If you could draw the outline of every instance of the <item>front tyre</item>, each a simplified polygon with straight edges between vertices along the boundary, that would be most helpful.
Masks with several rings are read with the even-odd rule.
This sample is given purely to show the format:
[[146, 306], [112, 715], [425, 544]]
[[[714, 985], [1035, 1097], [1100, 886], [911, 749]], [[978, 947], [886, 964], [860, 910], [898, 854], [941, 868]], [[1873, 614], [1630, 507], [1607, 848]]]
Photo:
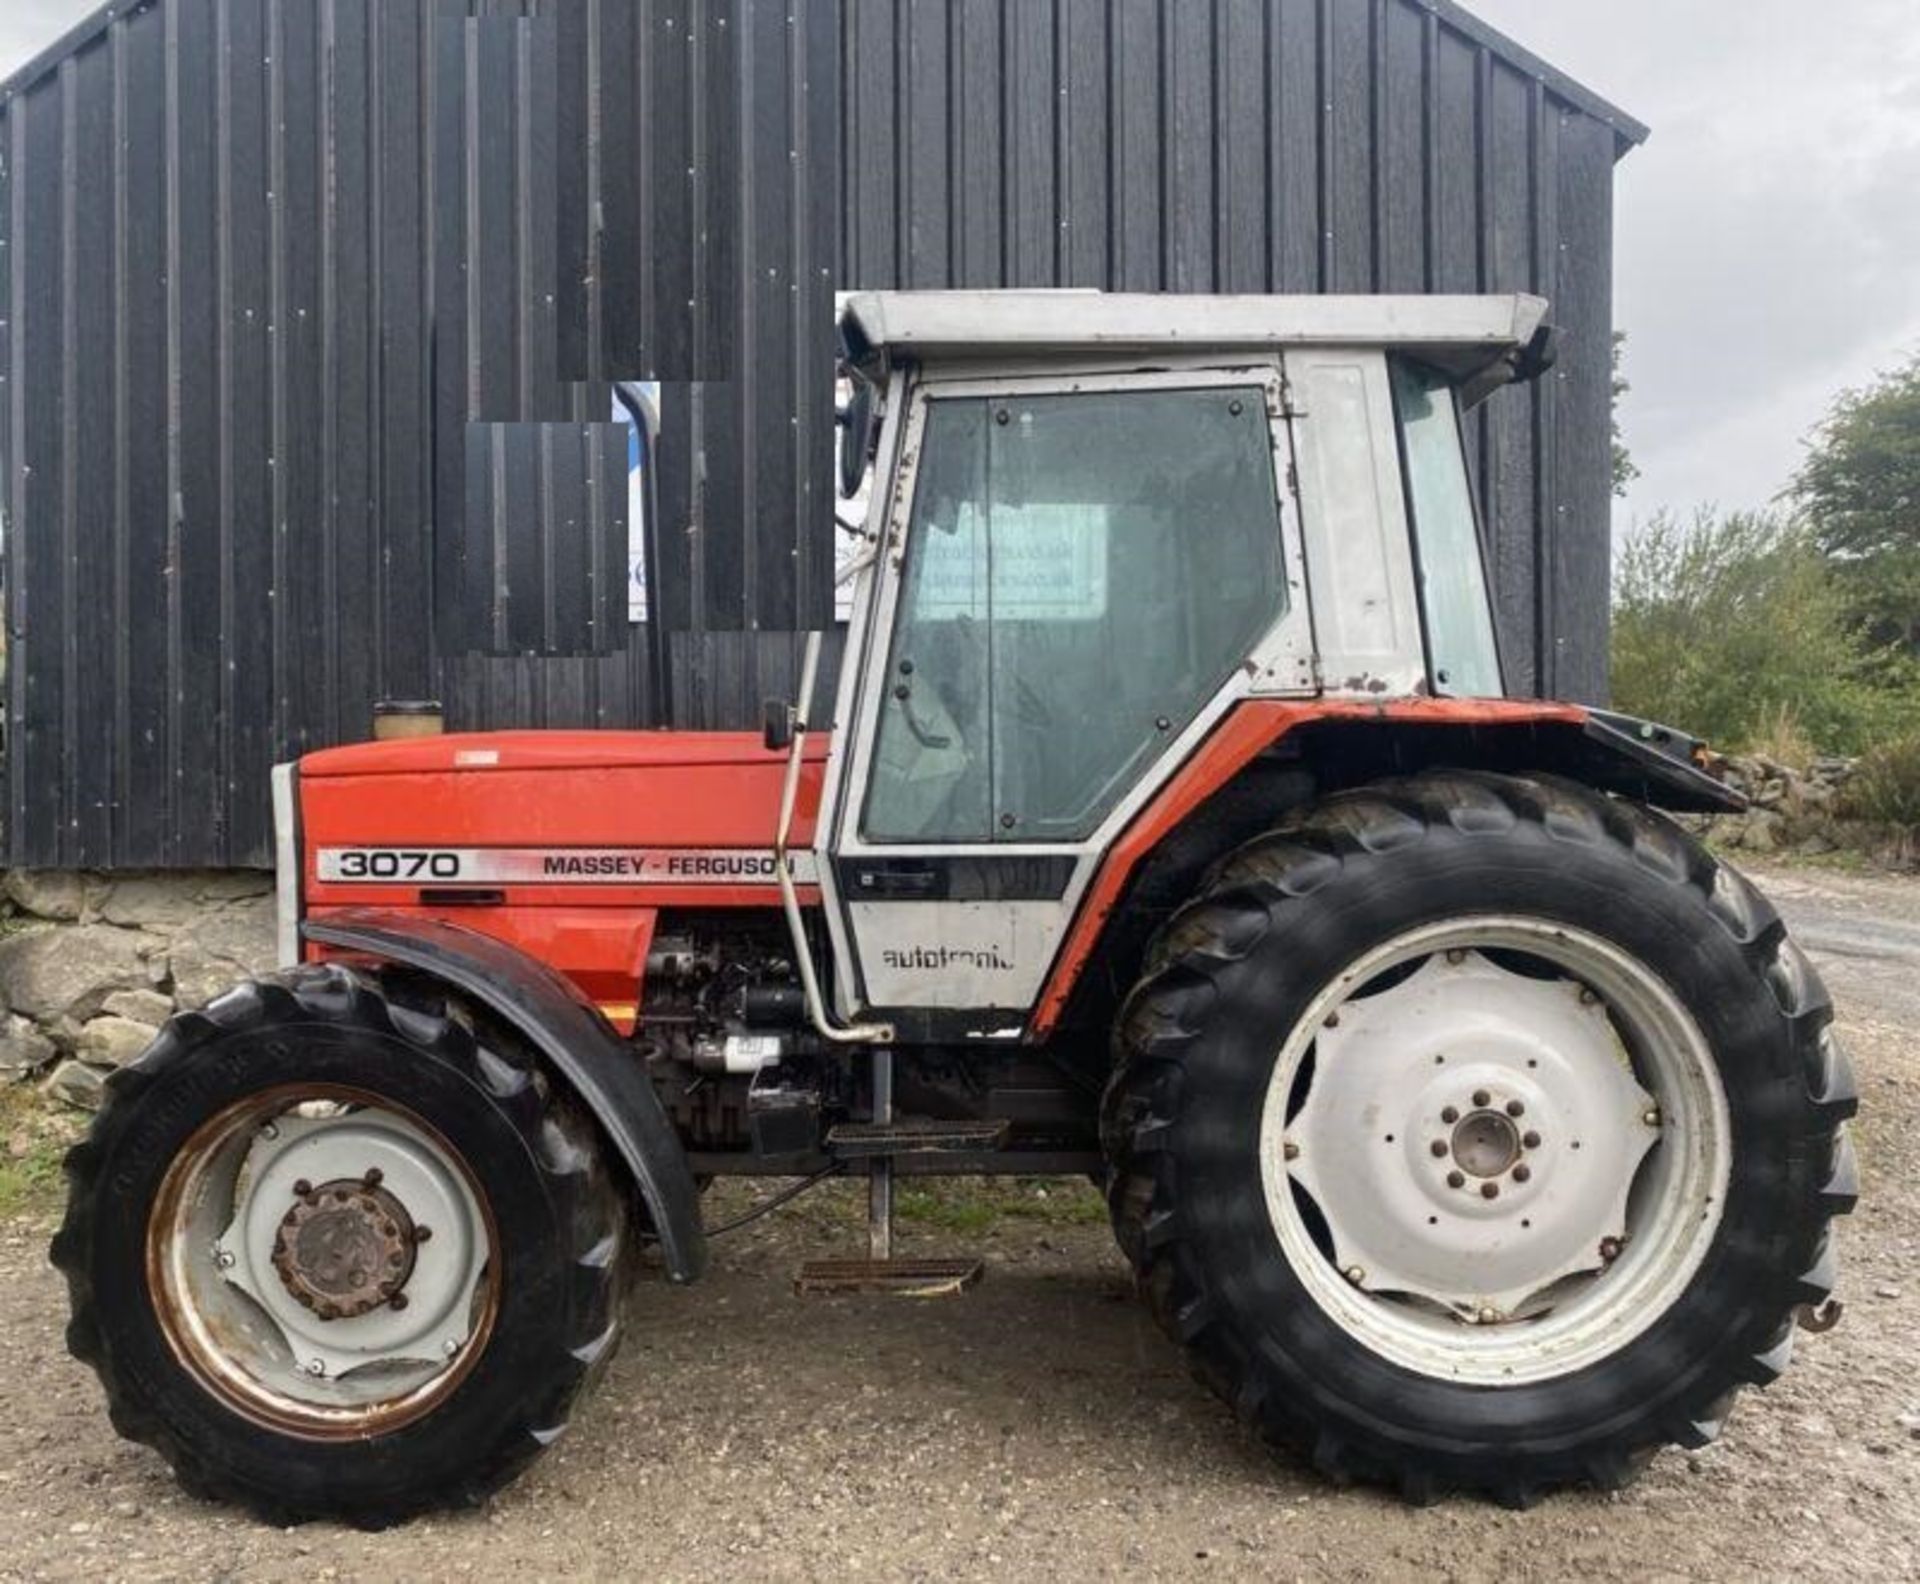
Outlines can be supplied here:
[[1103, 1121], [1115, 1229], [1159, 1320], [1187, 1349], [1198, 1373], [1268, 1439], [1305, 1451], [1329, 1476], [1390, 1482], [1414, 1500], [1466, 1488], [1518, 1505], [1564, 1483], [1621, 1484], [1661, 1444], [1699, 1445], [1716, 1434], [1740, 1385], [1768, 1383], [1788, 1360], [1797, 1308], [1825, 1301], [1833, 1284], [1829, 1219], [1852, 1208], [1856, 1174], [1843, 1126], [1856, 1102], [1823, 987], [1768, 905], [1742, 880], [1657, 815], [1563, 782], [1438, 772], [1334, 797], [1234, 855], [1162, 934], [1123, 1013]]
[[437, 996], [396, 1004], [372, 982], [339, 967], [316, 967], [249, 985], [173, 1021], [139, 1062], [115, 1078], [90, 1136], [69, 1155], [69, 1210], [52, 1252], [70, 1287], [69, 1348], [101, 1376], [116, 1429], [159, 1450], [196, 1494], [242, 1503], [275, 1522], [325, 1517], [378, 1527], [429, 1507], [475, 1501], [505, 1482], [560, 1433], [581, 1390], [612, 1351], [624, 1247], [622, 1202], [600, 1163], [595, 1135], [507, 1041]]

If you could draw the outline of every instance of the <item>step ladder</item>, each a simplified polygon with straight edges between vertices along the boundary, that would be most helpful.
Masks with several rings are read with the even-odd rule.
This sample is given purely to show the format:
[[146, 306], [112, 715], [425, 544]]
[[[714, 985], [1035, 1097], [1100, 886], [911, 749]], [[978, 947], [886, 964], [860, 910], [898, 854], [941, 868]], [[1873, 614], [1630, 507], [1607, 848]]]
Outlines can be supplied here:
[[893, 1253], [894, 1161], [901, 1156], [991, 1151], [1005, 1144], [1009, 1123], [897, 1121], [893, 1109], [893, 1052], [881, 1048], [873, 1053], [872, 1121], [862, 1124], [839, 1124], [827, 1132], [827, 1152], [838, 1159], [864, 1162], [868, 1181], [868, 1258], [807, 1261], [794, 1279], [795, 1292], [804, 1295], [862, 1292], [924, 1297], [955, 1294], [977, 1283], [984, 1274], [984, 1262], [977, 1258], [896, 1258]]

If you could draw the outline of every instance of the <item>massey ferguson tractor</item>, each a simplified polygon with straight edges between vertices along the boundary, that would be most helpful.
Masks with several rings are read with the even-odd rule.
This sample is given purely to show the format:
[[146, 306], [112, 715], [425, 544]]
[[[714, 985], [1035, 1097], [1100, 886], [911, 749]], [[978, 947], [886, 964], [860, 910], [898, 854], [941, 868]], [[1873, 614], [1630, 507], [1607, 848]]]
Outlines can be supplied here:
[[128, 1071], [68, 1163], [71, 1202], [52, 1254], [70, 1284], [70, 1348], [100, 1374], [116, 1429], [161, 1451], [189, 1487], [282, 1520], [331, 1516], [373, 1526], [495, 1490], [559, 1436], [616, 1346], [636, 1268], [692, 1283], [707, 1260], [699, 1187], [721, 1174], [867, 1181], [872, 1258], [803, 1268], [801, 1291], [962, 1289], [979, 1264], [892, 1256], [892, 1189], [919, 1175], [1095, 1174], [1145, 1301], [1200, 1377], [1257, 1435], [1338, 1479], [1380, 1481], [1417, 1500], [1460, 1489], [1517, 1505], [1565, 1484], [1620, 1485], [1661, 1446], [1712, 1440], [1740, 1387], [1774, 1380], [1801, 1325], [1831, 1321], [1831, 1219], [1854, 1205], [1853, 1084], [1820, 982], [1763, 897], [1662, 813], [1737, 807], [1690, 737], [1590, 708], [1509, 696], [1462, 434], [1467, 410], [1552, 363], [1546, 303], [1524, 298], [1208, 298], [1040, 293], [858, 295], [843, 307], [843, 490], [870, 487], [836, 692], [815, 698], [819, 643], [763, 733], [517, 731], [380, 741], [312, 754], [274, 777], [284, 970], [176, 1017]]

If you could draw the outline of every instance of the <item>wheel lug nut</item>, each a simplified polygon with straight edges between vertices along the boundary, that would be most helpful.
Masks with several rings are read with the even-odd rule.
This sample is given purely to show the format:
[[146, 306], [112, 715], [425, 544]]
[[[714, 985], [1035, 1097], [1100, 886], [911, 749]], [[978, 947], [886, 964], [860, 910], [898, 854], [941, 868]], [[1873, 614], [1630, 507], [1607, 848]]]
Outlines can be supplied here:
[[1456, 1189], [1462, 1188], [1465, 1183], [1464, 1174], [1457, 1169], [1448, 1173], [1447, 1180], [1449, 1186]]
[[[415, 1226], [413, 1234], [414, 1241], [418, 1244], [428, 1242], [433, 1235], [431, 1226], [421, 1224]], [[1290, 1159], [1298, 1153], [1297, 1146], [1289, 1144], [1286, 1148]]]
[[308, 1197], [313, 1193], [312, 1185], [309, 1180], [303, 1178], [295, 1181], [292, 1186], [292, 1190], [295, 1196], [303, 1199]]
[[1531, 1170], [1526, 1164], [1522, 1163], [1514, 1166], [1511, 1174], [1515, 1182], [1523, 1183], [1531, 1179]]
[[371, 1167], [365, 1173], [362, 1179], [363, 1185], [369, 1188], [378, 1187], [384, 1179], [384, 1175], [381, 1169], [377, 1167]]
[[1541, 1135], [1536, 1131], [1529, 1131], [1523, 1135], [1522, 1142], [1525, 1148], [1530, 1149], [1538, 1148], [1541, 1143]]
[[1486, 1107], [1490, 1102], [1490, 1093], [1485, 1090], [1477, 1090], [1472, 1097], [1472, 1103], [1477, 1107]]
[[1449, 1153], [1449, 1145], [1443, 1140], [1434, 1140], [1429, 1147], [1433, 1156], [1437, 1158], [1443, 1158]]
[[1452, 1106], [1446, 1106], [1441, 1113], [1441, 1119], [1443, 1123], [1450, 1124], [1456, 1123], [1459, 1118], [1459, 1110]]
[[1510, 1117], [1517, 1118], [1524, 1114], [1524, 1105], [1519, 1099], [1509, 1100], [1505, 1108], [1506, 1114]]
[[404, 1292], [395, 1292], [388, 1301], [389, 1306], [392, 1310], [399, 1311], [408, 1307], [409, 1300]]
[[1481, 1191], [1482, 1197], [1490, 1200], [1496, 1198], [1499, 1193], [1499, 1185], [1490, 1181], [1482, 1184]]

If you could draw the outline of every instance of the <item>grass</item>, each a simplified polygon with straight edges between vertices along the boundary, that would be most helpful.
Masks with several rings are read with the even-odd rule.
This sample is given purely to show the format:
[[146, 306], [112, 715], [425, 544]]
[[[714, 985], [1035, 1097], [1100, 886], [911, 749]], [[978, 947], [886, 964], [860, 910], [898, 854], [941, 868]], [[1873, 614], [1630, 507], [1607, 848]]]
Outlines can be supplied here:
[[1872, 853], [1844, 846], [1827, 853], [1807, 853], [1786, 846], [1765, 854], [1730, 846], [1709, 839], [1704, 845], [1717, 859], [1741, 871], [1750, 867], [1781, 869], [1798, 869], [1855, 875], [1887, 874], [1889, 867]]
[[1091, 1184], [1056, 1178], [1017, 1178], [1012, 1179], [914, 1183], [900, 1186], [896, 1195], [896, 1214], [904, 1222], [965, 1235], [983, 1234], [1005, 1221], [1056, 1226], [1106, 1225], [1109, 1216], [1102, 1198]]
[[64, 1194], [61, 1160], [84, 1124], [58, 1111], [30, 1088], [18, 1087], [0, 1091], [0, 1218], [49, 1213], [58, 1207]]
[[1790, 703], [1781, 703], [1763, 713], [1746, 746], [1746, 752], [1760, 755], [1802, 773], [1808, 770], [1817, 756], [1817, 749], [1804, 729], [1797, 711]]

